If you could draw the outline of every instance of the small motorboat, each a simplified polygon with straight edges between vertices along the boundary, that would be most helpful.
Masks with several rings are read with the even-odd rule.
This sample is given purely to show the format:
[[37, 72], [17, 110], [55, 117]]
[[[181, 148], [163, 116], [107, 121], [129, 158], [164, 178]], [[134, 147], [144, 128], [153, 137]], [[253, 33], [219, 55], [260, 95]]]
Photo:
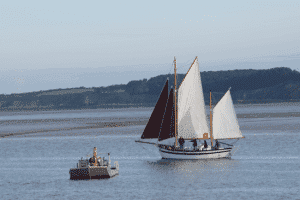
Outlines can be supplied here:
[[91, 179], [95, 179], [110, 178], [119, 174], [119, 166], [118, 161], [114, 161], [114, 166], [111, 166], [110, 154], [108, 152], [108, 160], [104, 159], [106, 158], [98, 156], [97, 158], [97, 149], [98, 148], [94, 147], [93, 157], [88, 158], [90, 159], [85, 159], [81, 158], [78, 162], [76, 168], [72, 168], [69, 170], [70, 178], [70, 179], [75, 180]]

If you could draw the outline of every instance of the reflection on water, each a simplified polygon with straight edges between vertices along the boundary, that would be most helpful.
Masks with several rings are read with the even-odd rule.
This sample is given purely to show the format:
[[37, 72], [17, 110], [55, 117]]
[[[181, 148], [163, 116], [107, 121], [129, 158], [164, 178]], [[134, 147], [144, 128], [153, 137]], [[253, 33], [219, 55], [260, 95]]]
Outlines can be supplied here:
[[239, 161], [228, 158], [223, 158], [219, 159], [213, 159], [193, 160], [184, 160], [166, 159], [162, 159], [155, 161], [148, 161], [149, 166], [152, 166], [153, 168], [157, 168], [161, 170], [173, 170], [178, 172], [182, 171], [187, 172], [200, 172], [209, 170], [218, 171], [222, 171], [227, 170], [231, 168], [236, 164], [239, 163], [237, 162]]
[[176, 177], [180, 178], [183, 182], [194, 180], [192, 179], [203, 180], [212, 179], [212, 177], [217, 180], [222, 178], [233, 170], [239, 163], [239, 161], [234, 159], [222, 158], [223, 159], [199, 160], [180, 160], [162, 159], [155, 161], [148, 161], [147, 163], [150, 169], [160, 174], [168, 173], [167, 174], [172, 173]]
[[195, 172], [212, 171], [210, 170], [217, 171], [226, 171], [234, 167], [234, 165], [238, 164], [238, 160], [236, 160], [228, 158], [222, 158], [218, 159], [213, 159], [193, 160], [180, 160], [166, 159], [162, 159], [155, 161], [147, 161], [149, 165], [150, 166], [159, 170], [172, 170], [178, 172]]

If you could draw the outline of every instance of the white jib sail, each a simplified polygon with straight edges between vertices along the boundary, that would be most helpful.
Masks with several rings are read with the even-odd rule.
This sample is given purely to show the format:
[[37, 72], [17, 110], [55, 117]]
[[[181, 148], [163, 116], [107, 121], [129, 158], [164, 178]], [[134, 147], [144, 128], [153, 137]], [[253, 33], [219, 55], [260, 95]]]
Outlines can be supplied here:
[[203, 133], [209, 133], [208, 123], [207, 122], [205, 106], [202, 86], [201, 81], [198, 61], [196, 60], [190, 69], [180, 87], [178, 91], [178, 137], [189, 138], [203, 138]]
[[239, 126], [234, 108], [232, 100], [229, 89], [224, 96], [222, 98], [217, 104], [213, 110], [213, 138], [216, 139], [242, 138], [243, 137], [241, 132]]

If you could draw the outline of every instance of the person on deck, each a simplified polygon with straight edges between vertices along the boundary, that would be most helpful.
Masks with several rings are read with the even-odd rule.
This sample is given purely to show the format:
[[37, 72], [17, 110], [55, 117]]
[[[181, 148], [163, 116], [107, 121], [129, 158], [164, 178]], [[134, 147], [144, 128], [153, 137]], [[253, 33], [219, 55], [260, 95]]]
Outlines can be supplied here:
[[185, 142], [183, 138], [181, 136], [179, 139], [180, 149], [183, 149], [183, 146]]
[[218, 149], [219, 149], [219, 143], [217, 139], [216, 141], [215, 148]]
[[207, 148], [208, 146], [206, 140], [204, 140], [204, 148]]
[[194, 149], [195, 151], [197, 147], [197, 140], [196, 139], [192, 140]]

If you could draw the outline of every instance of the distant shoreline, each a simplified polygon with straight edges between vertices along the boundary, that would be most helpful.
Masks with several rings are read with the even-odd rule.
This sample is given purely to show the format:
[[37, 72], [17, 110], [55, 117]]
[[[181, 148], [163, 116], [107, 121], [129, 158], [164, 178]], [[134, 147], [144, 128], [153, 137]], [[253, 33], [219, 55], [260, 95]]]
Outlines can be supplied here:
[[[167, 80], [169, 79], [168, 90], [170, 90], [175, 80], [174, 74], [166, 74], [153, 77], [148, 80], [146, 79], [129, 81], [127, 84], [113, 85], [105, 87], [92, 87], [90, 88], [80, 87], [60, 89], [53, 89], [42, 91], [8, 94], [0, 94], [0, 111], [47, 110], [63, 110], [86, 109], [96, 109], [100, 108], [104, 109], [138, 107], [154, 107]], [[261, 70], [237, 70], [201, 72], [202, 91], [204, 96], [205, 103], [208, 104], [210, 93], [212, 90], [212, 103], [215, 104], [219, 101], [228, 89], [231, 88], [231, 96], [235, 104], [260, 104], [290, 102], [300, 102], [300, 72], [284, 67], [274, 68]], [[184, 74], [177, 74], [176, 82], [180, 85], [186, 75]]]

